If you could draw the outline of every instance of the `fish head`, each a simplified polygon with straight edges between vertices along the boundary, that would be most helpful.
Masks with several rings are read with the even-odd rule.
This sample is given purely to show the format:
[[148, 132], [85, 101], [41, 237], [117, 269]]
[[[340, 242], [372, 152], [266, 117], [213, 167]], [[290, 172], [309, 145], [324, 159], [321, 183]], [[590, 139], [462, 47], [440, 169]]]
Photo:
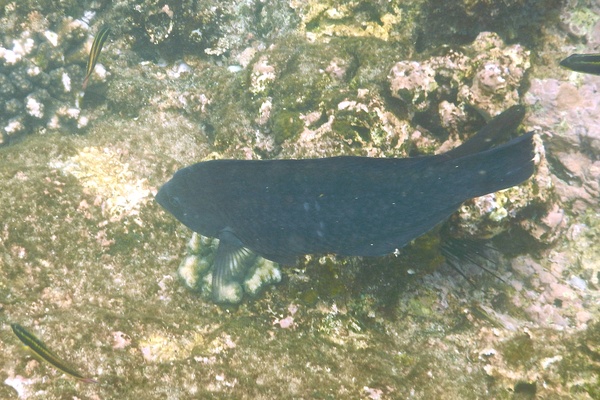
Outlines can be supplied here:
[[155, 196], [155, 200], [167, 211], [180, 220], [184, 217], [185, 213], [184, 208], [179, 197], [175, 193], [173, 189], [174, 185], [172, 181], [169, 181], [163, 185]]
[[219, 218], [218, 213], [214, 206], [214, 202], [210, 195], [210, 190], [203, 190], [202, 182], [198, 182], [196, 174], [191, 173], [189, 167], [179, 171], [167, 182], [163, 185], [155, 196], [155, 200], [166, 210], [182, 223], [192, 230], [205, 236], [216, 237], [223, 228], [223, 224]]

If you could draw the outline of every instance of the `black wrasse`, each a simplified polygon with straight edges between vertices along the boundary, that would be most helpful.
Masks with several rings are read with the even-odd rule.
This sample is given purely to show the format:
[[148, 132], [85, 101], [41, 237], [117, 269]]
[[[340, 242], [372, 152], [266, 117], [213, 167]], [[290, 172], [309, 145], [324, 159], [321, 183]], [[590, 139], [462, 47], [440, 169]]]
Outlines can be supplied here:
[[402, 159], [357, 157], [336, 157], [319, 159], [251, 161], [245, 160], [219, 160], [203, 162], [181, 169], [161, 188], [156, 196], [158, 203], [189, 228], [202, 235], [220, 239], [213, 274], [213, 298], [219, 302], [219, 288], [240, 276], [247, 268], [239, 263], [240, 255], [250, 251], [277, 263], [293, 265], [301, 255], [331, 253], [348, 256], [379, 256], [391, 253], [428, 231], [458, 209], [465, 200], [517, 185], [530, 177], [534, 169], [534, 146], [531, 132], [502, 144], [497, 145], [518, 126], [524, 115], [523, 107], [514, 106], [495, 118], [472, 138], [460, 146], [443, 154]]

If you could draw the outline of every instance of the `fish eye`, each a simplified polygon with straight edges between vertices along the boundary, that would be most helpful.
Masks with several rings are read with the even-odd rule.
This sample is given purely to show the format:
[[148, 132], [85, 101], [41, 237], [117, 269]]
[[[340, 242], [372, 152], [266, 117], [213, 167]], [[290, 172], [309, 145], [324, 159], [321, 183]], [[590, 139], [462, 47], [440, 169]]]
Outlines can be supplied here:
[[169, 181], [167, 184], [163, 185], [156, 195], [155, 198], [158, 203], [165, 209], [175, 215], [180, 215], [185, 207], [184, 200], [185, 202], [185, 195], [181, 196]]

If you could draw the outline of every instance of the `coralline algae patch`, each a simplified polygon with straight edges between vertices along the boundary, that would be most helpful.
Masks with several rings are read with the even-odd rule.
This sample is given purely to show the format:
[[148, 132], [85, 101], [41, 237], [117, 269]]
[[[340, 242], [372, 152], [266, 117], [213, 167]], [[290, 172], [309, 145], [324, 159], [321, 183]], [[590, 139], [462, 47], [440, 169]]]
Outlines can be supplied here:
[[489, 32], [481, 32], [471, 45], [465, 47], [463, 52], [451, 51], [442, 56], [436, 56], [422, 62], [410, 61], [400, 61], [392, 69], [388, 77], [392, 95], [406, 103], [412, 113], [425, 111], [440, 104], [440, 117], [444, 121], [443, 102], [438, 101], [444, 93], [457, 92], [457, 104], [468, 104], [491, 118], [510, 106], [519, 103], [519, 91], [524, 83], [525, 75], [530, 67], [530, 52], [519, 45], [506, 45], [497, 34]]
[[[145, 179], [136, 178], [130, 170], [128, 164], [121, 162], [120, 154], [108, 148], [85, 147], [78, 154], [63, 161], [55, 161], [50, 163], [50, 167], [74, 176], [78, 179], [83, 187], [92, 191], [98, 197], [94, 205], [102, 207], [103, 215], [113, 222], [128, 217], [136, 217], [139, 213], [140, 207], [152, 200], [152, 191]], [[133, 219], [139, 226], [143, 225], [141, 220]]]

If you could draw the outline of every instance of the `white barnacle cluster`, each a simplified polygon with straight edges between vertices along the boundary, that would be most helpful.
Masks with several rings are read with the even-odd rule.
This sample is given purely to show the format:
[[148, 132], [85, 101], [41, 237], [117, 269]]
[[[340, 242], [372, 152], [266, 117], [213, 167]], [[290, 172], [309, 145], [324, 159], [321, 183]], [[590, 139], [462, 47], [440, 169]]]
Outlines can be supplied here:
[[0, 121], [0, 145], [8, 142], [27, 132], [49, 129], [78, 129], [87, 125], [87, 118], [81, 120], [79, 115], [75, 118], [59, 111], [76, 108], [80, 112], [75, 91], [84, 74], [78, 58], [64, 56], [75, 49], [82, 48], [82, 60], [84, 60], [83, 39], [88, 36], [89, 27], [80, 21], [67, 17], [51, 26], [48, 19], [38, 11], [30, 11], [25, 18], [14, 5], [5, 7], [5, 21], [11, 21], [0, 35]]
[[36, 118], [41, 119], [44, 114], [44, 104], [36, 97], [38, 96], [30, 95], [26, 99], [26, 109], [28, 114]]
[[258, 257], [250, 271], [247, 273], [242, 285], [244, 292], [252, 296], [256, 295], [267, 285], [275, 284], [280, 282], [282, 277], [281, 272], [277, 264], [261, 257]]
[[275, 284], [281, 281], [281, 271], [276, 263], [250, 253], [246, 256], [251, 258], [251, 264], [239, 280], [227, 282], [217, 288], [213, 288], [213, 281], [212, 277], [214, 266], [213, 262], [219, 240], [205, 237], [194, 232], [187, 246], [187, 254], [182, 261], [178, 269], [178, 274], [185, 286], [194, 291], [201, 293], [204, 297], [213, 299], [217, 297], [218, 302], [234, 304], [240, 302], [245, 294], [255, 296], [263, 290], [266, 286]]
[[211, 267], [214, 261], [214, 254], [216, 247], [213, 243], [212, 239], [200, 235], [194, 232], [188, 243], [186, 248], [187, 254], [182, 261], [178, 269], [178, 274], [185, 286], [192, 290], [202, 290], [202, 285], [203, 277], [208, 274]]
[[12, 46], [0, 47], [0, 92], [0, 103], [4, 103], [4, 111], [0, 117], [0, 124], [3, 128], [0, 134], [0, 145], [7, 139], [26, 131], [26, 115], [28, 114], [37, 118], [43, 113], [43, 106], [39, 105], [37, 100], [24, 98], [33, 91], [33, 86], [29, 80], [27, 74], [21, 67], [24, 64], [23, 59], [27, 57], [31, 52], [35, 44], [34, 40], [30, 36], [30, 32], [25, 31], [20, 37], [11, 39]]

